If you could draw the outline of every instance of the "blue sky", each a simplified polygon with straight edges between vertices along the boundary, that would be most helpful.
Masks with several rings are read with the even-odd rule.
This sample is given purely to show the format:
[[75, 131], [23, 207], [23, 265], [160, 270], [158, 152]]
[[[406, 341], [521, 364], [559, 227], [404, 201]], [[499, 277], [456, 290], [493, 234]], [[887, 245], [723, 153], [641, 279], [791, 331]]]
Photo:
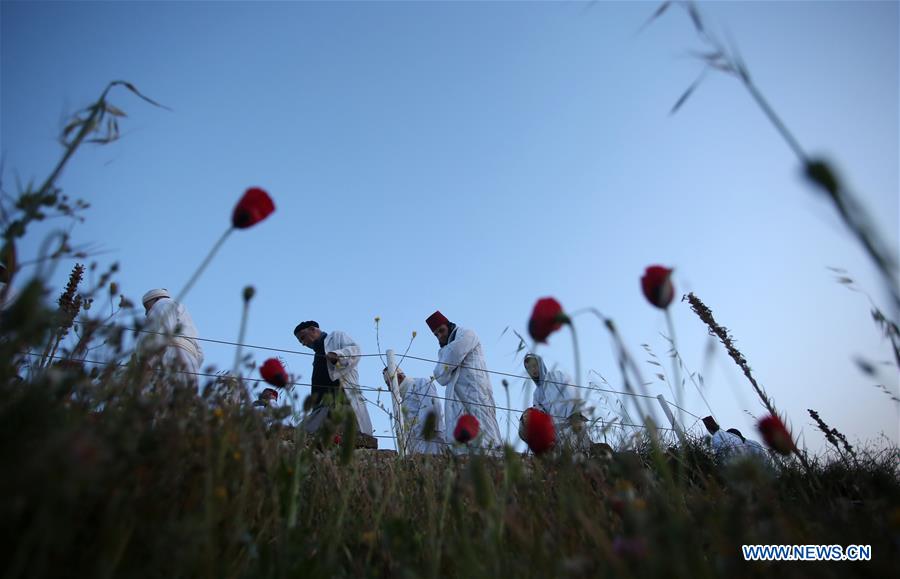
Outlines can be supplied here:
[[[695, 291], [734, 334], [757, 377], [813, 450], [825, 446], [805, 412], [811, 407], [853, 440], [899, 437], [898, 408], [874, 383], [898, 392], [897, 369], [882, 364], [879, 379], [862, 375], [853, 358], [889, 361], [890, 352], [870, 318], [868, 298], [837, 283], [828, 266], [844, 268], [880, 304], [886, 303], [880, 280], [829, 204], [805, 183], [793, 155], [736, 79], [712, 73], [674, 117], [668, 111], [703, 67], [689, 52], [702, 48], [684, 11], [671, 10], [639, 35], [635, 33], [658, 3], [206, 2], [1, 2], [0, 7], [0, 128], [5, 190], [47, 175], [62, 151], [55, 141], [68, 115], [93, 101], [111, 79], [126, 79], [173, 111], [153, 108], [122, 90], [109, 99], [126, 113], [119, 143], [80, 150], [59, 181], [65, 192], [93, 204], [73, 238], [100, 250], [99, 263], [120, 262], [120, 289], [136, 302], [149, 287], [181, 288], [228, 223], [233, 205], [247, 186], [262, 186], [274, 197], [277, 213], [254, 229], [236, 232], [185, 300], [203, 337], [235, 341], [241, 317], [241, 288], [256, 287], [246, 342], [301, 351], [291, 332], [305, 318], [354, 335], [367, 354], [377, 352], [374, 317], [381, 317], [380, 344], [402, 351], [416, 330], [410, 354], [434, 359], [438, 347], [423, 321], [435, 308], [480, 334], [491, 370], [522, 373], [516, 338], [507, 327], [523, 333], [536, 298], [555, 295], [569, 311], [594, 306], [615, 320], [637, 360], [648, 359], [640, 344], [649, 344], [668, 370], [665, 317], [643, 300], [638, 283], [645, 266], [656, 263], [675, 267], [678, 294]], [[898, 2], [715, 3], [699, 4], [709, 26], [736, 44], [763, 92], [809, 152], [832, 159], [871, 213], [891, 248], [898, 248], [898, 126]], [[753, 432], [751, 415], [764, 412], [744, 378], [720, 347], [710, 356], [705, 328], [684, 303], [672, 305], [679, 349], [689, 369], [704, 374], [706, 396], [722, 425]], [[596, 319], [578, 317], [584, 371], [597, 370], [619, 391], [622, 385], [608, 336]], [[573, 372], [571, 340], [562, 331], [538, 352]], [[234, 352], [230, 347], [206, 344], [207, 363], [230, 369]], [[24, 257], [36, 255], [43, 235], [61, 224], [47, 223], [19, 248]], [[361, 383], [380, 385], [380, 365], [371, 357], [361, 364]], [[307, 356], [283, 355], [289, 370], [308, 378], [311, 367]], [[650, 393], [671, 395], [650, 364], [642, 364]], [[690, 384], [683, 405], [701, 417], [709, 412]], [[404, 364], [412, 375], [430, 375], [432, 365], [410, 360]], [[522, 381], [511, 382], [512, 406], [524, 408]], [[50, 280], [60, 288], [72, 263], [65, 262]], [[370, 410], [380, 434], [389, 427], [383, 414]], [[495, 375], [495, 398], [504, 407], [506, 395]]]

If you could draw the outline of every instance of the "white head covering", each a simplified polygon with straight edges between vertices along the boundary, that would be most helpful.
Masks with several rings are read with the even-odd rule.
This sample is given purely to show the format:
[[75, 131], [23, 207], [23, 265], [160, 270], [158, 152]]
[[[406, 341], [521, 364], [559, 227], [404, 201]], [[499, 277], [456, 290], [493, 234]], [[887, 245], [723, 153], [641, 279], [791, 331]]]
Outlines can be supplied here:
[[163, 288], [151, 290], [144, 294], [142, 298], [142, 304], [146, 306], [147, 302], [157, 298], [171, 298], [171, 297], [167, 289]]

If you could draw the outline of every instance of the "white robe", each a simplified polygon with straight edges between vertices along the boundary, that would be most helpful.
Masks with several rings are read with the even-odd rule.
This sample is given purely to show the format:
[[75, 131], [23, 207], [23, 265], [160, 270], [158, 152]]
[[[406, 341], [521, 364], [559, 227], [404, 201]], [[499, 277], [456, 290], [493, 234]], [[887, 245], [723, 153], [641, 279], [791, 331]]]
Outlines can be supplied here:
[[359, 431], [368, 435], [373, 435], [373, 428], [364, 397], [359, 386], [358, 364], [360, 359], [361, 349], [348, 334], [340, 331], [333, 331], [326, 334], [324, 346], [326, 354], [333, 352], [340, 356], [337, 366], [327, 361], [327, 367], [331, 380], [339, 380], [343, 391], [347, 397], [356, 416]]
[[[402, 402], [402, 410], [404, 418], [404, 426], [408, 434], [407, 443], [407, 448], [410, 453], [429, 454], [440, 454], [446, 447], [444, 436], [445, 428], [443, 413], [440, 402], [437, 398], [437, 392], [432, 379], [406, 377], [399, 386]], [[423, 432], [425, 423], [430, 412], [435, 414], [435, 431], [431, 440], [425, 440]]]
[[182, 372], [180, 381], [197, 385], [199, 372], [204, 358], [202, 349], [197, 339], [198, 331], [190, 315], [185, 307], [170, 298], [163, 298], [156, 301], [148, 313], [144, 328], [148, 333], [143, 333], [136, 347], [141, 354], [150, 356], [158, 355], [160, 364], [167, 369], [171, 368]]
[[573, 384], [571, 377], [560, 369], [548, 370], [541, 356], [531, 354], [539, 363], [539, 376], [535, 382], [535, 390], [533, 396], [533, 406], [546, 413], [552, 417], [559, 441], [572, 445], [579, 448], [589, 446], [591, 441], [585, 424], [583, 429], [579, 434], [573, 431], [568, 419], [574, 414], [580, 414], [584, 412], [584, 403], [577, 388]]
[[[479, 422], [480, 428], [475, 444], [483, 448], [499, 447], [502, 443], [498, 424], [496, 418], [496, 410], [490, 378], [487, 372], [483, 349], [477, 336], [474, 331], [457, 326], [451, 334], [448, 344], [439, 350], [438, 361], [434, 373], [435, 381], [446, 387], [445, 416], [445, 436], [448, 443], [453, 443], [453, 433], [460, 416], [467, 413], [475, 416]], [[453, 446], [455, 452], [461, 453], [467, 452], [465, 448]]]
[[732, 433], [720, 429], [710, 436], [710, 444], [717, 460], [722, 461], [726, 461], [732, 458], [744, 454], [744, 443], [740, 437]]
[[746, 454], [753, 456], [760, 457], [767, 459], [770, 457], [769, 452], [759, 443], [755, 441], [750, 439], [746, 439], [743, 444], [743, 449]]

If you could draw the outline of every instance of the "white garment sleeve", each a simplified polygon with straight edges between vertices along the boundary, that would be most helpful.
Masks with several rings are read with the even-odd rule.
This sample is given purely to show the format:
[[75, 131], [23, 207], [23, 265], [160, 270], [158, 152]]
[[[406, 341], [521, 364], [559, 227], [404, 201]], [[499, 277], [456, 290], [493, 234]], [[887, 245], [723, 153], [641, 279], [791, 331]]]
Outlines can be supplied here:
[[457, 328], [454, 340], [439, 350], [439, 360], [435, 368], [434, 377], [437, 382], [446, 386], [451, 380], [453, 374], [465, 360], [468, 355], [479, 343], [477, 336], [473, 331]]
[[361, 349], [352, 339], [349, 335], [340, 331], [335, 331], [329, 334], [329, 337], [333, 337], [333, 345], [338, 348], [325, 353], [336, 353], [340, 358], [337, 366], [327, 362], [332, 374], [338, 378], [342, 378], [357, 367], [360, 359]]

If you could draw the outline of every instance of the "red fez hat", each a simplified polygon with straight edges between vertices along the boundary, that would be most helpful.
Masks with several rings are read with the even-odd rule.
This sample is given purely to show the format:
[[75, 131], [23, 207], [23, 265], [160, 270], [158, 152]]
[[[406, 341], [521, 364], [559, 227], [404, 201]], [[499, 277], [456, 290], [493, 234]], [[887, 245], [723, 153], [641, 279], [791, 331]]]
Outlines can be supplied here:
[[435, 311], [434, 313], [429, 316], [426, 320], [426, 324], [428, 325], [432, 332], [436, 331], [440, 326], [450, 324], [449, 320], [439, 311]]

